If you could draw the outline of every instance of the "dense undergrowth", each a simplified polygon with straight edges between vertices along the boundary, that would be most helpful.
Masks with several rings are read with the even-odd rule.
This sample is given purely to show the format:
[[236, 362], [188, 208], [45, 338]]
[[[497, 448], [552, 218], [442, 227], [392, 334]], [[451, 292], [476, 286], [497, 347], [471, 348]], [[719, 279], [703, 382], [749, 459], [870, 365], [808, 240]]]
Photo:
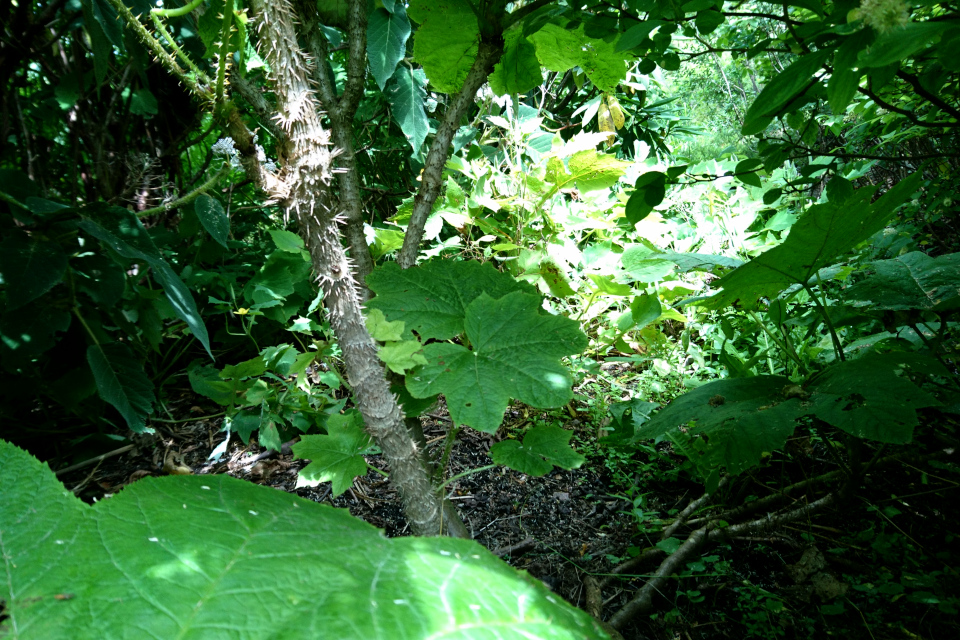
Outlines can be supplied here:
[[[530, 479], [595, 470], [609, 483], [606, 494], [629, 519], [631, 543], [603, 557], [564, 558], [581, 572], [582, 590], [564, 595], [604, 625], [589, 631], [637, 637], [949, 637], [957, 629], [956, 456], [960, 384], [956, 364], [960, 288], [956, 188], [960, 24], [951, 4], [884, 2], [721, 3], [411, 2], [194, 2], [182, 7], [87, 0], [6, 6], [0, 60], [3, 84], [0, 189], [0, 429], [22, 513], [6, 510], [0, 533], [25, 539], [30, 474], [42, 474], [21, 449], [61, 470], [151, 434], [171, 439], [155, 462], [168, 472], [196, 470], [167, 462], [177, 425], [196, 420], [211, 428], [206, 460], [215, 465], [242, 445], [298, 459], [296, 488], [327, 486], [335, 499], [369, 472], [388, 476], [414, 534], [470, 537], [452, 500], [462, 484], [498, 468]], [[20, 574], [9, 566], [2, 632], [27, 638], [55, 601], [85, 629], [95, 588], [80, 568], [65, 578], [38, 548], [15, 547], [4, 556], [22, 558]], [[556, 638], [588, 620], [484, 557], [482, 570], [566, 620]], [[44, 495], [77, 522], [95, 522], [130, 508], [125, 488], [116, 507], [59, 499], [55, 482], [43, 475]], [[433, 619], [428, 586], [445, 550], [442, 540], [409, 543], [438, 563], [413, 574], [424, 607], [413, 616]], [[173, 478], [134, 491], [162, 515], [159, 493], [194, 487]], [[467, 470], [451, 462], [465, 442], [484, 443], [480, 466]], [[123, 553], [80, 528], [77, 554]], [[443, 435], [428, 441], [418, 418], [443, 410]], [[524, 613], [506, 607], [483, 623], [523, 625]], [[336, 537], [356, 525], [310, 511]], [[462, 625], [478, 603], [440, 606]], [[258, 499], [226, 482], [238, 502]], [[333, 620], [349, 603], [324, 610]]]

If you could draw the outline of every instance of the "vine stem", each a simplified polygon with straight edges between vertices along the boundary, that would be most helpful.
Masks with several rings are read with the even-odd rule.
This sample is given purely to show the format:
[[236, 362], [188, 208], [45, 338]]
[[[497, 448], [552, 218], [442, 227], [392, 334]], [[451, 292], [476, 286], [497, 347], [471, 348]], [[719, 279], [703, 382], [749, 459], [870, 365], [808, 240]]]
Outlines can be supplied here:
[[137, 213], [137, 217], [144, 217], [172, 210], [184, 205], [188, 204], [212, 188], [228, 175], [231, 167], [229, 162], [225, 162], [223, 166], [214, 176], [194, 190], [180, 198], [153, 208], [147, 209]]

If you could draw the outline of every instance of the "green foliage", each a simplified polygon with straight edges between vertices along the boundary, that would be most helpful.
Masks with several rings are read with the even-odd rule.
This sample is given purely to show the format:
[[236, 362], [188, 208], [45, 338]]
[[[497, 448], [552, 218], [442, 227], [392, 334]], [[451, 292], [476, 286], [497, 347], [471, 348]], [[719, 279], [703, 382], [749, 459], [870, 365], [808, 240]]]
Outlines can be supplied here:
[[482, 431], [494, 432], [498, 429], [511, 396], [534, 407], [560, 407], [572, 398], [570, 376], [559, 362], [561, 357], [578, 353], [586, 347], [586, 340], [576, 323], [565, 318], [539, 313], [539, 297], [516, 291], [496, 300], [483, 292], [464, 309], [465, 336], [469, 346], [436, 342], [423, 347], [427, 364], [407, 375], [407, 388], [414, 397], [425, 398], [440, 393], [444, 393], [451, 417], [458, 424], [465, 424]]
[[546, 426], [539, 426], [531, 429], [525, 434], [522, 443], [515, 440], [504, 440], [492, 446], [490, 454], [495, 463], [504, 465], [531, 476], [541, 476], [552, 470], [554, 466], [566, 469], [579, 468], [585, 461], [585, 457], [569, 448], [569, 442], [573, 433], [558, 427]]
[[71, 495], [45, 466], [16, 447], [0, 441], [0, 481], [6, 489], [0, 523], [7, 559], [3, 589], [7, 615], [2, 630], [22, 638], [90, 638], [128, 634], [137, 628], [162, 637], [260, 637], [279, 634], [288, 637], [375, 638], [498, 633], [507, 637], [600, 638], [607, 637], [587, 615], [556, 599], [546, 587], [512, 569], [474, 542], [444, 538], [384, 538], [381, 532], [342, 511], [225, 476], [184, 476], [141, 480], [114, 497], [90, 507]]
[[367, 464], [363, 456], [374, 452], [373, 444], [369, 436], [363, 430], [364, 425], [362, 416], [358, 411], [352, 410], [346, 413], [331, 416], [327, 423], [327, 435], [306, 435], [292, 447], [295, 459], [307, 459], [312, 461], [298, 473], [297, 486], [316, 486], [323, 482], [331, 482], [333, 495], [338, 496], [345, 492], [351, 485], [355, 476], [366, 474]]

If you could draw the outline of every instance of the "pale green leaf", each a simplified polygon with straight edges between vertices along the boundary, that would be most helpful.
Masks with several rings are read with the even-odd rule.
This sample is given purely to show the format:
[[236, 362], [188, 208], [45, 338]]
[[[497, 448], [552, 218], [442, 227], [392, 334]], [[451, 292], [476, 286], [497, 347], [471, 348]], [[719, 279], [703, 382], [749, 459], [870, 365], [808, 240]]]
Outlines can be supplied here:
[[555, 466], [568, 470], [578, 468], [585, 462], [585, 457], [571, 449], [569, 443], [574, 432], [553, 426], [541, 426], [532, 428], [525, 434], [522, 444], [515, 440], [505, 440], [493, 445], [490, 450], [490, 455], [495, 463], [507, 466], [522, 473], [533, 476], [541, 476], [549, 472]]
[[398, 341], [402, 339], [404, 328], [404, 321], [396, 321], [392, 322], [388, 321], [383, 313], [380, 309], [374, 308], [368, 312], [365, 321], [366, 327], [373, 339], [381, 342]]
[[432, 86], [440, 93], [455, 93], [459, 91], [477, 55], [479, 36], [479, 29], [476, 17], [467, 0], [412, 0], [408, 9], [410, 16], [421, 24], [414, 37], [414, 57], [422, 66]]
[[417, 340], [408, 340], [410, 341], [391, 342], [379, 347], [378, 356], [387, 366], [391, 370], [398, 374], [404, 374], [408, 369], [412, 369], [418, 366], [427, 364], [427, 360], [422, 354], [422, 346]]
[[138, 480], [113, 497], [88, 506], [57, 481], [49, 469], [18, 448], [4, 442], [0, 444], [0, 486], [4, 487], [4, 505], [0, 512], [4, 560], [0, 598], [6, 605], [0, 635], [48, 640], [91, 640], [105, 638], [260, 638], [352, 640], [359, 638], [381, 640], [424, 638], [538, 638], [544, 640], [597, 640], [608, 637], [588, 615], [570, 606], [537, 581], [514, 570], [473, 541], [441, 537], [388, 539], [378, 530], [346, 512], [224, 475], [176, 476]]
[[507, 32], [504, 37], [504, 52], [489, 78], [490, 88], [498, 95], [524, 94], [542, 83], [541, 67], [536, 55], [536, 47], [522, 35], [522, 30], [518, 28]]
[[498, 428], [510, 398], [515, 398], [531, 406], [543, 408], [562, 406], [572, 398], [570, 374], [560, 362], [561, 357], [581, 352], [588, 343], [576, 322], [565, 317], [540, 314], [540, 297], [516, 291], [497, 300], [483, 293], [466, 308], [465, 332], [472, 350], [458, 344], [433, 343], [423, 347], [428, 364], [407, 376], [407, 388], [414, 397], [424, 398], [441, 392], [445, 395], [449, 411], [454, 422], [492, 433]]
[[304, 242], [300, 236], [292, 232], [280, 229], [269, 229], [268, 231], [276, 247], [281, 251], [299, 254], [304, 248]]

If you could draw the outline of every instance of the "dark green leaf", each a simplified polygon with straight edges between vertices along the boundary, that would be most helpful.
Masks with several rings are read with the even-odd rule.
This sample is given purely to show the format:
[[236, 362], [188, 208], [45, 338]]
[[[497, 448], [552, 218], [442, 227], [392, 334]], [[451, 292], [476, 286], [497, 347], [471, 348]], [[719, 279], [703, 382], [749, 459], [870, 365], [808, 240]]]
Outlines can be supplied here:
[[937, 400], [912, 383], [908, 378], [898, 375], [902, 370], [896, 353], [881, 355], [870, 355], [831, 366], [810, 385], [812, 407], [810, 411], [822, 420], [857, 437], [893, 444], [903, 444], [911, 441], [914, 427], [919, 423], [915, 409], [937, 405]]
[[701, 35], [708, 35], [717, 29], [725, 20], [725, 16], [718, 11], [712, 9], [699, 11], [696, 17], [695, 22], [696, 27]]
[[960, 306], [960, 252], [932, 258], [920, 252], [912, 252], [893, 259], [871, 262], [869, 268], [871, 275], [845, 290], [845, 299], [869, 305], [872, 309], [889, 310], [926, 310], [940, 312], [952, 310]]
[[782, 72], [764, 88], [748, 110], [741, 131], [743, 135], [750, 135], [762, 132], [772, 120], [793, 98], [810, 84], [813, 76], [821, 67], [828, 55], [828, 51], [819, 51], [803, 56]]
[[429, 124], [424, 105], [426, 94], [424, 87], [427, 79], [422, 69], [412, 69], [402, 64], [392, 77], [386, 92], [387, 99], [390, 103], [392, 112], [413, 150], [414, 155], [418, 153], [429, 131]]
[[199, 196], [195, 202], [194, 210], [204, 228], [217, 243], [226, 248], [230, 230], [230, 222], [220, 202], [214, 198], [204, 194]]
[[7, 310], [13, 310], [29, 303], [45, 293], [62, 280], [68, 264], [68, 257], [58, 243], [27, 235], [21, 232], [13, 231], [0, 244], [0, 280], [6, 287]]
[[489, 77], [490, 88], [498, 95], [524, 94], [542, 83], [541, 67], [536, 55], [536, 48], [522, 34], [521, 29], [515, 29], [506, 33], [504, 37], [504, 52]]
[[901, 28], [895, 29], [880, 35], [868, 50], [863, 50], [859, 57], [859, 66], [866, 68], [872, 68], [884, 67], [903, 60], [923, 50], [928, 46], [938, 41], [943, 33], [952, 26], [950, 22], [934, 22], [911, 22]]
[[[782, 448], [795, 429], [795, 420], [804, 413], [798, 398], [786, 399], [781, 392], [792, 383], [788, 378], [777, 376], [755, 376], [757, 377], [719, 380], [699, 387], [679, 397], [638, 430], [635, 436], [639, 439], [667, 437], [695, 463], [704, 478], [711, 471], [724, 465], [730, 474], [738, 474], [758, 464], [765, 453]], [[691, 441], [691, 436], [705, 436]]]
[[760, 296], [773, 296], [791, 284], [804, 284], [823, 267], [831, 263], [840, 255], [866, 240], [883, 227], [897, 209], [919, 186], [922, 175], [918, 172], [903, 180], [871, 205], [870, 201], [875, 188], [860, 189], [841, 205], [830, 203], [816, 205], [807, 210], [793, 226], [789, 235], [784, 243], [762, 254], [714, 283], [723, 287], [723, 291], [696, 304], [711, 309], [721, 309], [740, 299], [747, 307], [752, 307]]
[[411, 31], [411, 26], [404, 10], [404, 6], [401, 2], [389, 12], [384, 9], [377, 9], [370, 13], [367, 32], [367, 53], [371, 71], [378, 85], [382, 91], [405, 53], [406, 43]]
[[100, 397], [119, 411], [132, 431], [140, 433], [146, 429], [146, 417], [153, 412], [154, 392], [153, 385], [145, 374], [142, 366], [127, 346], [120, 343], [97, 344], [87, 348], [87, 360], [92, 370]]
[[763, 198], [763, 203], [766, 205], [771, 205], [777, 201], [781, 197], [782, 193], [782, 189], [778, 187], [776, 188], [770, 189], [764, 193]]

